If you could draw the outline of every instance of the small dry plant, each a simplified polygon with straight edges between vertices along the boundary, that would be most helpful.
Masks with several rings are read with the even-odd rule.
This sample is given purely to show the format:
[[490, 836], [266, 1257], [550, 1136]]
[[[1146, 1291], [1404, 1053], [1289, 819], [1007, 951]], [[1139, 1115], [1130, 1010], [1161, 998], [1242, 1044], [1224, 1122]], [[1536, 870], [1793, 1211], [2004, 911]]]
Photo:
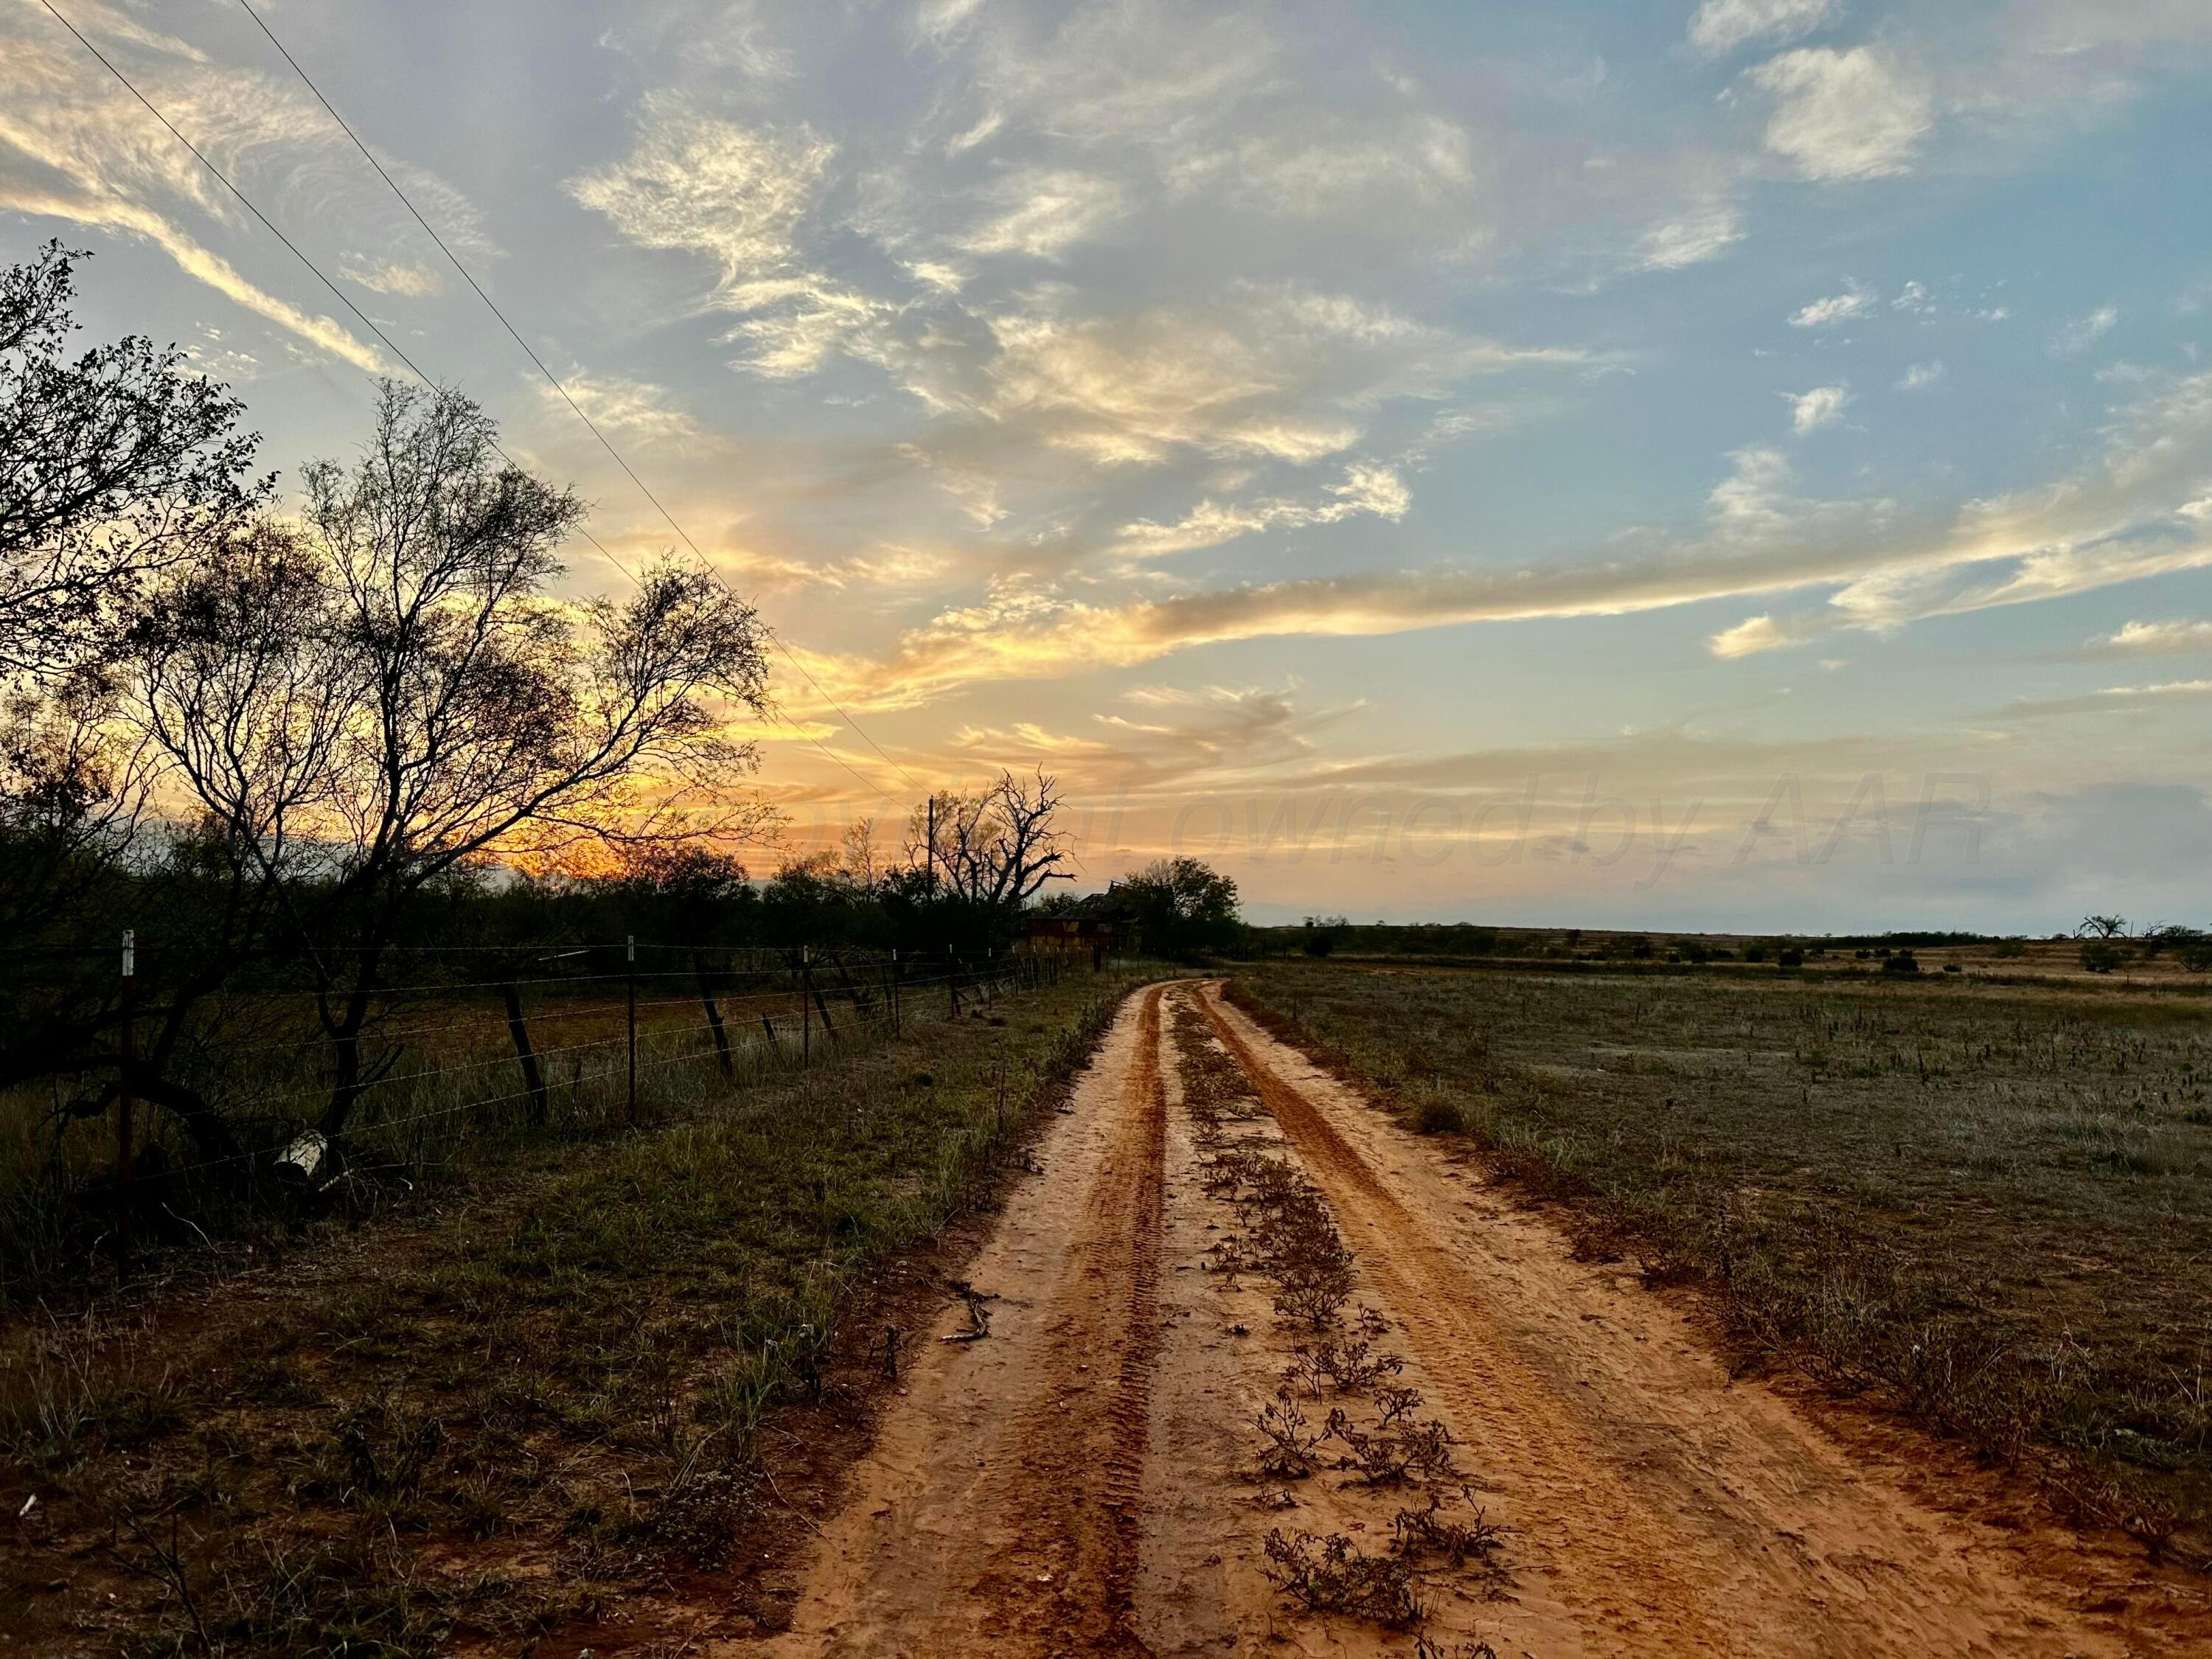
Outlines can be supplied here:
[[1409, 1629], [1425, 1621], [1429, 1612], [1410, 1565], [1401, 1559], [1365, 1555], [1348, 1536], [1340, 1534], [1321, 1535], [1271, 1528], [1264, 1545], [1266, 1576], [1278, 1591], [1314, 1612], [1340, 1613], [1368, 1620], [1391, 1629]]

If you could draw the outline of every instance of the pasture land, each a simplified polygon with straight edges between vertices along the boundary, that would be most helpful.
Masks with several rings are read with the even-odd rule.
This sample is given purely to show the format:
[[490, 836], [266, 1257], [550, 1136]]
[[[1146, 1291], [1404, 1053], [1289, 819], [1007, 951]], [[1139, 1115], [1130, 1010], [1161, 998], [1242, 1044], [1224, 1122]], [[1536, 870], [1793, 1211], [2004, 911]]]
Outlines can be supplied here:
[[1839, 1389], [1868, 1389], [1991, 1457], [2025, 1463], [2072, 1510], [2201, 1555], [2212, 1515], [2212, 1009], [2198, 998], [2098, 983], [2028, 985], [1747, 969], [1634, 976], [1291, 961], [1240, 971], [1239, 995], [1425, 1132], [1464, 1134], [1535, 1197], [1560, 1201], [1583, 1255], [1638, 1259], [1650, 1281], [1699, 1283], [1742, 1364], [1793, 1367]]

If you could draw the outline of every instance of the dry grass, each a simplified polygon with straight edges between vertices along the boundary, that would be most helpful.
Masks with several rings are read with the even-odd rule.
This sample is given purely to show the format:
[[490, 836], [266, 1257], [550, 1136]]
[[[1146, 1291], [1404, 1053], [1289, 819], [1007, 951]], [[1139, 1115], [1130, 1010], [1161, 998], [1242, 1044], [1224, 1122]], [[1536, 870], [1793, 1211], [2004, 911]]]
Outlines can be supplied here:
[[1907, 983], [1743, 973], [1635, 978], [1267, 963], [1239, 980], [1247, 1003], [1429, 1133], [1462, 1132], [1534, 1197], [1559, 1200], [1585, 1254], [1639, 1258], [1650, 1279], [1701, 1284], [1747, 1362], [1787, 1361], [1841, 1389], [1877, 1389], [1911, 1413], [1996, 1458], [2026, 1462], [2082, 1514], [2130, 1528], [2156, 1550], [2179, 1532], [2201, 1551], [2212, 1518], [2212, 1012], [2194, 998], [1975, 983], [1960, 976]]
[[483, 1642], [516, 1650], [538, 1634], [617, 1611], [680, 1575], [713, 1574], [761, 1520], [788, 1514], [757, 1455], [765, 1426], [856, 1422], [860, 1387], [885, 1364], [880, 1326], [840, 1341], [846, 1315], [888, 1261], [991, 1194], [1035, 1111], [1096, 1044], [1122, 983], [1080, 978], [900, 1042], [734, 1091], [705, 1085], [684, 1113], [639, 1131], [533, 1148], [453, 1173], [434, 1193], [357, 1234], [323, 1232], [285, 1256], [136, 1307], [59, 1322], [18, 1319], [0, 1335], [0, 1490], [12, 1513], [34, 1491], [40, 1501], [0, 1547], [0, 1622], [39, 1653], [433, 1653]]

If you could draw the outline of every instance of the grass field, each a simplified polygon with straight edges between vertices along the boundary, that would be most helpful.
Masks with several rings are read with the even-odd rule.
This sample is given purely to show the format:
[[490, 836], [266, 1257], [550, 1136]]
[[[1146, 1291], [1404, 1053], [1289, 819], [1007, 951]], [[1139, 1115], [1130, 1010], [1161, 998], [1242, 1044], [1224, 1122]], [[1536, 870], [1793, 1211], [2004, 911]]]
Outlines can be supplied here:
[[824, 1383], [842, 1325], [880, 1267], [988, 1195], [1037, 1106], [1081, 1062], [1132, 974], [1079, 975], [789, 1073], [729, 1088], [706, 1079], [633, 1131], [617, 1121], [448, 1170], [435, 1185], [357, 1233], [326, 1228], [150, 1297], [128, 1310], [11, 1322], [0, 1342], [0, 1448], [9, 1512], [38, 1497], [0, 1551], [0, 1622], [21, 1652], [447, 1651], [473, 1638], [516, 1647], [543, 1629], [607, 1616], [684, 1574], [714, 1571], [774, 1500], [756, 1443], [784, 1407], [842, 1410]]
[[2203, 1549], [2212, 1520], [2212, 1012], [2199, 999], [2105, 985], [1992, 985], [1960, 975], [1914, 981], [1742, 969], [1646, 977], [1286, 961], [1238, 972], [1243, 992], [1429, 1132], [1467, 1133], [1537, 1195], [1562, 1200], [1583, 1250], [1639, 1257], [1650, 1278], [1700, 1282], [1746, 1361], [1790, 1364], [1842, 1389], [1871, 1389], [1987, 1455], [2028, 1463], [2080, 1512], [2127, 1525], [2153, 1545]]

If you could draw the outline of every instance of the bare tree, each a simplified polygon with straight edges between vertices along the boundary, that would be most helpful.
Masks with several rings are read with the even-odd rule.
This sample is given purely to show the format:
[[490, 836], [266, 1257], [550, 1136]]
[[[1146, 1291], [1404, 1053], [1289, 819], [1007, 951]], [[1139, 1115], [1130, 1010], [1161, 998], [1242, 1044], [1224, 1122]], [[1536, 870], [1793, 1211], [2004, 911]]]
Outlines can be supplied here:
[[361, 1043], [402, 917], [438, 881], [498, 858], [550, 858], [586, 841], [635, 846], [744, 826], [759, 810], [728, 802], [732, 787], [757, 764], [755, 749], [722, 736], [715, 701], [767, 710], [767, 673], [757, 616], [708, 571], [666, 558], [650, 567], [630, 599], [564, 605], [548, 596], [557, 547], [583, 516], [577, 499], [499, 459], [490, 420], [460, 394], [386, 385], [374, 432], [356, 464], [310, 466], [304, 529], [291, 534], [265, 525], [179, 574], [138, 634], [146, 728], [213, 823], [236, 870], [274, 893], [291, 944], [307, 967], [333, 1063], [323, 1130], [336, 1138], [374, 1075]]
[[2125, 936], [2129, 928], [2126, 919], [2117, 915], [2092, 915], [2086, 916], [2075, 929], [2075, 937], [2106, 940]]
[[74, 262], [84, 257], [50, 241], [33, 262], [0, 270], [0, 674], [47, 678], [100, 655], [118, 633], [149, 575], [230, 534], [263, 500], [268, 487], [246, 482], [257, 438], [237, 429], [243, 406], [223, 388], [186, 371], [184, 354], [134, 336], [68, 357]]
[[1021, 908], [1050, 880], [1066, 877], [1059, 866], [1066, 860], [1066, 836], [1054, 827], [1054, 817], [1065, 798], [1055, 780], [1039, 771], [1031, 782], [1006, 771], [994, 784], [973, 794], [942, 792], [910, 819], [907, 845], [910, 860], [927, 863], [954, 899], [987, 912], [1004, 914]]

